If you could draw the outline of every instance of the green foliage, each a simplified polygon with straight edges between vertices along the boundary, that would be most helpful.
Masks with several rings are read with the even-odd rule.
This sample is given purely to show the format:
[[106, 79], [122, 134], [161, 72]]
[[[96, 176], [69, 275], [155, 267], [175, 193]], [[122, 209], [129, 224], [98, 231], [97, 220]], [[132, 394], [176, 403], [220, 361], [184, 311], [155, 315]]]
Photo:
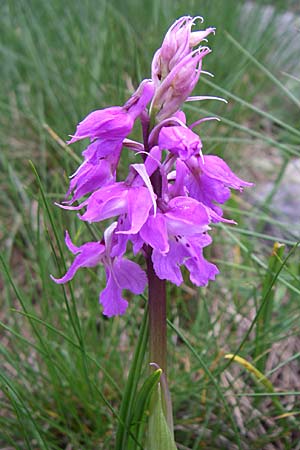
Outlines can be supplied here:
[[[123, 317], [108, 320], [102, 316], [97, 299], [104, 282], [103, 270], [83, 270], [65, 287], [54, 285], [48, 274], [62, 275], [71, 260], [63, 242], [64, 229], [69, 229], [76, 244], [100, 236], [102, 230], [79, 223], [74, 213], [66, 214], [52, 204], [62, 199], [68, 185], [68, 175], [76, 169], [83, 146], [79, 143], [69, 148], [64, 143], [78, 121], [93, 109], [123, 103], [142, 77], [149, 77], [151, 58], [168, 26], [181, 14], [203, 14], [206, 26], [215, 25], [218, 31], [209, 43], [213, 50], [204, 68], [216, 74], [214, 79], [202, 75], [196, 94], [220, 95], [229, 100], [229, 105], [206, 102], [185, 107], [190, 122], [204, 115], [218, 115], [222, 123], [205, 122], [199, 131], [205, 152], [220, 154], [241, 176], [256, 183], [251, 193], [241, 196], [234, 193], [225, 213], [238, 222], [238, 226], [222, 225], [212, 231], [215, 245], [206, 256], [221, 268], [217, 281], [200, 290], [193, 289], [188, 281], [179, 289], [169, 285], [169, 382], [174, 408], [175, 438], [178, 449], [265, 449], [270, 445], [288, 449], [296, 448], [299, 440], [299, 305], [300, 291], [299, 250], [294, 246], [299, 239], [300, 226], [279, 208], [276, 195], [285, 189], [290, 168], [299, 159], [299, 36], [296, 16], [286, 15], [283, 23], [280, 14], [288, 3], [277, 0], [265, 15], [264, 2], [238, 2], [234, 0], [209, 0], [184, 2], [127, 0], [122, 2], [101, 0], [68, 1], [10, 0], [1, 4], [1, 72], [0, 113], [1, 171], [0, 211], [1, 265], [3, 275], [0, 317], [2, 331], [0, 347], [1, 370], [0, 421], [0, 447], [37, 450], [135, 448], [142, 448], [150, 395], [160, 376], [155, 372], [149, 378], [145, 344], [144, 299], [130, 298], [129, 312]], [[248, 371], [222, 356], [228, 353], [240, 356], [259, 369], [274, 388], [273, 392], [256, 382]], [[274, 242], [285, 243], [285, 250], [270, 259]], [[259, 189], [264, 191], [260, 202], [254, 197]], [[297, 6], [290, 1], [292, 14]], [[266, 193], [266, 181], [272, 184]]]
[[166, 420], [165, 415], [163, 411], [161, 390], [160, 386], [158, 386], [151, 400], [149, 422], [148, 430], [147, 435], [147, 450], [176, 450], [176, 446], [171, 432]]
[[[128, 441], [130, 429], [137, 421], [141, 420], [142, 411], [141, 407], [137, 405], [141, 402], [145, 405], [146, 401], [145, 397], [151, 389], [152, 385], [152, 382], [157, 383], [159, 379], [150, 380], [150, 385], [144, 394], [140, 395], [138, 400], [137, 397], [137, 391], [141, 373], [145, 359], [148, 337], [148, 308], [145, 306], [144, 318], [136, 345], [133, 359], [123, 395], [120, 410], [120, 417], [116, 437], [116, 449], [124, 448], [128, 448]], [[134, 439], [134, 442], [138, 442], [138, 432], [131, 435]], [[133, 419], [136, 413], [138, 416]]]

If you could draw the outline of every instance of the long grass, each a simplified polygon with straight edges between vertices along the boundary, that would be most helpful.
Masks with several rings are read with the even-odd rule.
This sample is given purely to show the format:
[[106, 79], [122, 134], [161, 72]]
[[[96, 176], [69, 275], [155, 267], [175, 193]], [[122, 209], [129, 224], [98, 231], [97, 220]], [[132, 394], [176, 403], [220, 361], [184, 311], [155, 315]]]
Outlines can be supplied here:
[[[131, 298], [129, 310], [124, 317], [107, 320], [102, 314], [97, 298], [105, 277], [102, 270], [83, 270], [66, 287], [56, 286], [48, 274], [62, 275], [70, 261], [63, 242], [64, 230], [68, 229], [77, 243], [102, 235], [100, 229], [79, 224], [75, 214], [64, 214], [53, 202], [62, 199], [68, 184], [68, 176], [78, 165], [82, 144], [66, 147], [64, 142], [80, 120], [92, 109], [123, 103], [142, 78], [149, 77], [151, 58], [168, 26], [181, 14], [204, 15], [206, 26], [217, 26], [217, 34], [208, 42], [214, 51], [207, 59], [205, 70], [215, 73], [215, 79], [204, 75], [195, 92], [201, 94], [220, 95], [229, 100], [229, 105], [207, 102], [188, 106], [185, 111], [191, 121], [203, 115], [218, 115], [222, 124], [206, 123], [199, 130], [206, 153], [220, 154], [240, 176], [257, 183], [252, 191], [242, 196], [234, 194], [225, 213], [238, 222], [238, 226], [220, 226], [212, 231], [215, 243], [206, 256], [219, 265], [221, 275], [208, 288], [196, 289], [187, 281], [181, 288], [169, 287], [169, 378], [174, 408], [175, 436], [178, 449], [299, 449], [299, 391], [300, 271], [298, 251], [300, 207], [290, 216], [281, 211], [276, 195], [288, 187], [287, 173], [300, 156], [299, 107], [300, 100], [299, 63], [299, 17], [293, 15], [281, 16], [287, 3], [279, 0], [266, 10], [264, 1], [250, 3], [215, 0], [176, 2], [127, 0], [123, 2], [99, 0], [71, 1], [10, 0], [1, 4], [1, 90], [0, 95], [1, 187], [0, 196], [1, 226], [1, 342], [0, 447], [4, 449], [87, 449], [114, 449], [120, 407], [135, 347], [143, 322], [144, 298]], [[139, 389], [147, 373], [147, 360], [145, 356]], [[290, 12], [296, 11], [297, 3], [289, 2]], [[261, 380], [251, 366], [264, 373]], [[279, 240], [285, 247], [273, 246]]]

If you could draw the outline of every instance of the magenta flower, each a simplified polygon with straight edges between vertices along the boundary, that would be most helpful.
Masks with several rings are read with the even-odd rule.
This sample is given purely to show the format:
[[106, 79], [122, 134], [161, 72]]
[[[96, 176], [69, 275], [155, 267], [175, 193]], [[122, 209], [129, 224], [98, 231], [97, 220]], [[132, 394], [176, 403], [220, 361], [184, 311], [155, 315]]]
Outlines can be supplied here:
[[134, 121], [133, 117], [122, 107], [111, 107], [103, 110], [98, 110], [91, 113], [82, 121], [78, 124], [75, 135], [70, 137], [73, 138], [67, 144], [71, 144], [79, 140], [86, 138], [94, 139], [99, 138], [103, 139], [111, 138], [111, 140], [118, 139], [122, 140], [131, 132]]
[[196, 286], [203, 286], [207, 285], [208, 281], [216, 279], [214, 278], [219, 272], [217, 268], [214, 264], [210, 263], [204, 259], [202, 249], [211, 243], [211, 238], [204, 233], [197, 236], [197, 235], [187, 238], [180, 235], [170, 237], [170, 249], [168, 253], [163, 253], [155, 249], [152, 255], [152, 259], [155, 271], [160, 279], [166, 279], [179, 286], [183, 280], [182, 275], [179, 266], [184, 265], [190, 273], [190, 279]]
[[[109, 317], [125, 313], [128, 303], [123, 296], [124, 289], [136, 294], [143, 293], [147, 280], [146, 274], [138, 264], [125, 258], [126, 252], [130, 245], [134, 255], [140, 253], [146, 257], [157, 278], [179, 285], [184, 281], [181, 271], [182, 265], [187, 269], [191, 282], [197, 286], [204, 286], [216, 277], [219, 269], [203, 257], [204, 249], [213, 242], [208, 233], [215, 222], [234, 222], [223, 218], [221, 206], [230, 198], [230, 189], [240, 190], [252, 184], [239, 179], [220, 157], [213, 155], [203, 155], [201, 138], [190, 129], [197, 124], [213, 118], [203, 118], [188, 127], [182, 108], [185, 101], [212, 98], [207, 96], [195, 97], [190, 96], [201, 74], [203, 59], [211, 50], [207, 47], [202, 47], [201, 42], [215, 30], [211, 27], [204, 30], [192, 31], [197, 18], [185, 16], [177, 20], [168, 31], [161, 47], [155, 54], [152, 64], [152, 80], [143, 80], [136, 91], [122, 107], [114, 106], [92, 112], [79, 124], [69, 143], [88, 138], [90, 143], [83, 152], [83, 162], [72, 176], [66, 198], [72, 197], [58, 206], [70, 210], [81, 211], [80, 220], [95, 223], [106, 220], [115, 220], [104, 232], [104, 238], [98, 242], [88, 242], [79, 247], [74, 245], [66, 233], [66, 245], [76, 257], [66, 274], [60, 279], [52, 278], [58, 283], [65, 283], [71, 280], [79, 268], [103, 265], [106, 276], [106, 286], [100, 294], [99, 300], [103, 308], [103, 313]], [[126, 179], [121, 181], [117, 172], [123, 146], [135, 152], [138, 161], [130, 165]], [[131, 140], [129, 136], [137, 120], [142, 127], [143, 143]], [[75, 207], [74, 202], [80, 199], [81, 203]]]
[[[191, 198], [178, 196], [172, 199], [168, 205], [163, 205], [165, 212], [150, 217], [140, 231], [140, 235], [143, 241], [150, 245], [153, 249], [152, 258], [154, 269], [158, 277], [162, 279], [167, 279], [175, 284], [180, 285], [183, 280], [180, 270], [180, 265], [185, 265], [190, 272], [190, 276], [193, 283], [199, 286], [206, 285], [210, 279], [214, 279], [218, 271], [216, 267], [205, 260], [202, 255], [202, 248], [208, 245], [212, 240], [206, 233], [209, 229], [209, 224], [211, 220], [208, 210], [203, 204]], [[200, 270], [198, 275], [196, 273], [198, 269]], [[152, 230], [156, 230], [155, 234]]]
[[101, 189], [92, 194], [89, 199], [84, 202], [81, 206], [86, 206], [87, 208], [86, 212], [81, 216], [81, 220], [92, 222], [97, 222], [123, 214], [128, 215], [129, 229], [121, 231], [124, 234], [133, 233], [137, 233], [145, 222], [153, 205], [151, 196], [147, 188], [143, 186], [137, 187], [128, 187], [124, 182], [120, 182], [108, 186]]
[[98, 164], [92, 164], [89, 162], [84, 162], [76, 172], [71, 178], [70, 185], [66, 195], [66, 199], [73, 192], [71, 200], [64, 202], [67, 204], [72, 204], [83, 196], [101, 187], [114, 182], [115, 180], [115, 173], [112, 164], [111, 165], [107, 159], [101, 159]]
[[122, 141], [131, 131], [133, 127], [135, 119], [141, 114], [149, 102], [152, 98], [154, 91], [154, 86], [152, 80], [144, 80], [136, 91], [123, 107], [115, 106], [101, 110], [93, 111], [82, 121], [78, 124], [75, 135], [72, 138], [68, 143], [70, 144], [79, 140], [86, 138], [93, 140], [97, 138], [104, 139], [111, 141], [120, 140]]
[[213, 155], [204, 155], [203, 160], [200, 158], [191, 158], [186, 164], [184, 182], [190, 196], [200, 201], [221, 216], [222, 216], [222, 210], [216, 203], [224, 204], [229, 199], [230, 195], [230, 188], [241, 191], [245, 187], [254, 185], [244, 181], [237, 177], [223, 160], [217, 156]]
[[169, 151], [177, 156], [182, 160], [188, 160], [192, 156], [200, 154], [202, 146], [199, 136], [192, 132], [189, 128], [181, 126], [173, 126], [169, 127], [163, 127], [159, 134], [158, 144], [160, 149], [162, 150], [164, 149]]
[[122, 291], [125, 289], [129, 290], [135, 294], [139, 294], [143, 292], [146, 284], [146, 274], [137, 264], [133, 262], [120, 257], [114, 258], [110, 258], [111, 234], [116, 224], [112, 224], [107, 230], [105, 234], [105, 242], [89, 242], [78, 247], [73, 244], [67, 231], [66, 233], [65, 242], [70, 251], [76, 256], [72, 264], [67, 272], [62, 278], [58, 279], [52, 276], [51, 277], [56, 283], [61, 284], [70, 281], [74, 276], [79, 268], [83, 268], [94, 267], [100, 263], [104, 265], [106, 274], [107, 282], [106, 288], [100, 294], [99, 300], [103, 307], [103, 313], [109, 317], [124, 313], [127, 307], [128, 303], [122, 296]]

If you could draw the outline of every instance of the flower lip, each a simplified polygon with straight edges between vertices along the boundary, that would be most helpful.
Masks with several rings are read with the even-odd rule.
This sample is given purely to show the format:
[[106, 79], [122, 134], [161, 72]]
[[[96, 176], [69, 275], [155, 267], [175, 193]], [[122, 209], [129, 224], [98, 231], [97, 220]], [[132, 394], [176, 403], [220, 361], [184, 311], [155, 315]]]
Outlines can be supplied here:
[[201, 233], [209, 229], [210, 218], [206, 207], [196, 200], [188, 197], [179, 196], [172, 199], [169, 203], [169, 210], [165, 214], [168, 229], [171, 234], [176, 235], [176, 234], [191, 235]]

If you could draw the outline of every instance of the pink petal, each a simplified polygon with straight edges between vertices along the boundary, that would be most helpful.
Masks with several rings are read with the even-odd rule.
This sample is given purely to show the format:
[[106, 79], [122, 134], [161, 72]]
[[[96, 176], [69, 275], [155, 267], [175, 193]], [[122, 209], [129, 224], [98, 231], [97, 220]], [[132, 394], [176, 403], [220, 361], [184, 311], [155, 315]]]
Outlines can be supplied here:
[[133, 294], [141, 294], [144, 290], [147, 283], [147, 277], [144, 271], [140, 267], [139, 265], [129, 260], [116, 258], [113, 264], [114, 277], [118, 284], [122, 289], [126, 289], [130, 290]]
[[122, 291], [120, 287], [116, 283], [113, 276], [112, 276], [111, 272], [107, 271], [107, 284], [104, 290], [100, 294], [99, 301], [103, 306], [103, 314], [109, 317], [119, 315], [123, 315], [127, 309], [128, 303], [121, 295]]
[[147, 221], [143, 226], [140, 231], [140, 235], [143, 240], [147, 243], [154, 249], [160, 250], [162, 252], [168, 252], [169, 250], [168, 236], [165, 218], [164, 218], [163, 214], [158, 213], [155, 217], [150, 215]]

